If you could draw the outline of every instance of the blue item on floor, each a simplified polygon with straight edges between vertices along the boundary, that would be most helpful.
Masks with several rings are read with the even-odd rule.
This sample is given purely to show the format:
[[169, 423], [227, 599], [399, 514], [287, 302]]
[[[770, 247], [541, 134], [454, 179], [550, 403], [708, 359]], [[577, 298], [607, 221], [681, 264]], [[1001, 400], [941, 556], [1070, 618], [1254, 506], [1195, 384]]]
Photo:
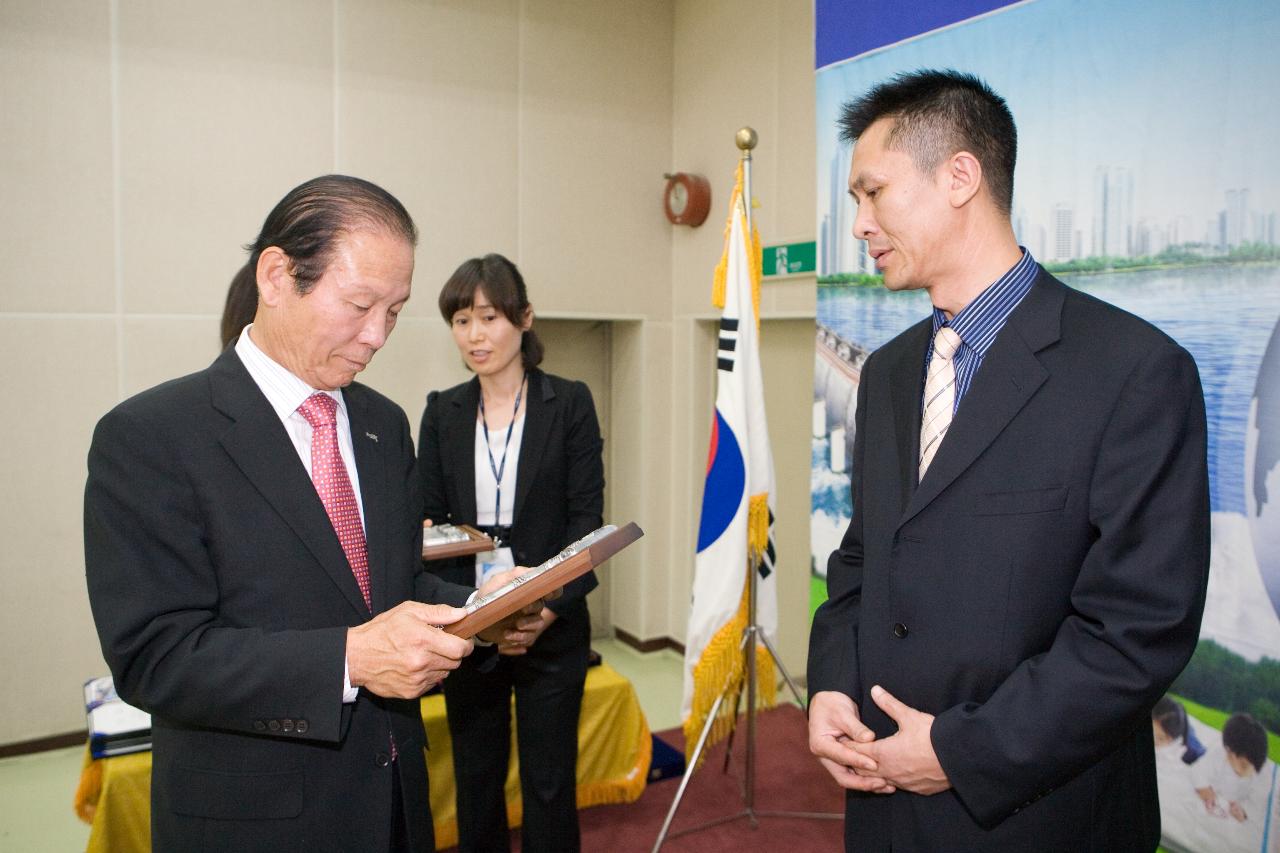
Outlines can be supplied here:
[[656, 735], [652, 735], [652, 759], [648, 779], [649, 783], [682, 776], [686, 766], [683, 753], [670, 745]]

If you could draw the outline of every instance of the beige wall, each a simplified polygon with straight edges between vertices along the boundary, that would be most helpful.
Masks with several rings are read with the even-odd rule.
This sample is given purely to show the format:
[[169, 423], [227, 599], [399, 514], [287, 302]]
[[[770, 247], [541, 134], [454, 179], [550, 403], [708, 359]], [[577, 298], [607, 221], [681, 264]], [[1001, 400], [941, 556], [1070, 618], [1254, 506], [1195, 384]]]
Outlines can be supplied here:
[[[384, 184], [404, 201], [420, 225], [415, 300], [364, 379], [402, 404], [416, 428], [425, 390], [466, 378], [433, 300], [437, 286], [462, 258], [487, 251], [506, 252], [521, 264], [547, 328], [551, 368], [590, 382], [608, 428], [609, 515], [639, 521], [650, 534], [611, 565], [596, 616], [641, 638], [683, 638], [714, 375], [708, 293], [734, 160], [733, 133], [741, 123], [756, 126], [758, 216], [764, 241], [813, 238], [812, 14], [808, 3], [590, 0], [357, 0], [205, 3], [132, 0], [9, 0], [0, 6], [0, 227], [0, 352], [7, 364], [0, 456], [10, 487], [0, 499], [0, 575], [12, 603], [0, 630], [5, 691], [0, 699], [0, 745], [81, 728], [79, 681], [103, 671], [84, 593], [80, 524], [85, 453], [95, 420], [115, 402], [155, 383], [203, 367], [216, 355], [217, 321], [226, 287], [269, 207], [294, 183], [327, 171], [356, 173]], [[808, 373], [812, 362], [813, 281], [766, 284], [763, 348], [780, 489], [781, 640], [787, 665], [802, 670], [807, 592]], [[661, 174], [675, 169], [705, 173], [715, 187], [712, 215], [700, 229], [672, 229], [660, 215]]]
[[[677, 369], [673, 378], [677, 406], [687, 410], [674, 426], [671, 449], [671, 524], [677, 532], [671, 544], [665, 624], [651, 626], [650, 632], [684, 639], [697, 530], [687, 520], [698, 518], [714, 387], [715, 313], [709, 302], [711, 271], [719, 256], [736, 154], [733, 135], [743, 124], [755, 127], [760, 139], [753, 156], [753, 194], [759, 203], [754, 216], [764, 244], [813, 239], [815, 218], [813, 46], [812, 4], [777, 0], [710, 0], [676, 3], [672, 167], [707, 175], [713, 183], [713, 207], [707, 223], [698, 229], [676, 229], [672, 236], [673, 363], [693, 369]], [[769, 426], [777, 476], [777, 526], [779, 605], [779, 652], [792, 675], [803, 675], [808, 633], [809, 545], [809, 426], [812, 392], [813, 342], [816, 290], [812, 276], [762, 284], [761, 348]]]

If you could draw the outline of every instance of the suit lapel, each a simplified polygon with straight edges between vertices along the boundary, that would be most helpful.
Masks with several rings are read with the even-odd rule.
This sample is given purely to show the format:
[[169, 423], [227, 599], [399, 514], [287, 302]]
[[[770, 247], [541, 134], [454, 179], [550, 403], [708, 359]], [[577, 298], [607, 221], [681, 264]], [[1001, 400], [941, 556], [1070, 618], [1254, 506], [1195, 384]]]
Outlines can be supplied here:
[[363, 510], [372, 609], [373, 614], [382, 613], [387, 607], [387, 564], [389, 528], [386, 514], [387, 474], [384, 454], [380, 448], [377, 426], [373, 423], [366, 396], [354, 385], [343, 391], [347, 408], [356, 467], [358, 473]]
[[475, 447], [480, 389], [478, 378], [472, 378], [452, 400], [453, 409], [448, 415], [442, 449], [448, 465], [456, 466], [452, 480], [454, 491], [454, 501], [452, 505], [457, 508], [453, 523], [476, 523], [475, 468]]
[[908, 331], [905, 345], [889, 368], [894, 433], [897, 438], [899, 473], [899, 492], [896, 507], [899, 512], [905, 509], [909, 497], [915, 489], [918, 465], [922, 391], [924, 358], [931, 332], [931, 319], [926, 319]]
[[516, 494], [513, 506], [513, 526], [518, 524], [521, 510], [530, 491], [537, 469], [537, 463], [551, 431], [552, 402], [556, 396], [549, 378], [539, 369], [529, 373], [528, 403], [521, 446], [516, 474]]
[[1012, 314], [984, 359], [934, 459], [911, 499], [900, 521], [900, 525], [911, 519], [944, 490], [980, 456], [1032, 397], [1050, 375], [1035, 355], [1038, 351], [1059, 339], [1063, 286], [1042, 270], [1036, 282]]
[[296, 534], [342, 593], [361, 616], [367, 618], [368, 612], [347, 560], [322, 504], [281, 422], [233, 350], [227, 350], [215, 362], [210, 371], [212, 405], [235, 421], [220, 439], [222, 446], [242, 472]]

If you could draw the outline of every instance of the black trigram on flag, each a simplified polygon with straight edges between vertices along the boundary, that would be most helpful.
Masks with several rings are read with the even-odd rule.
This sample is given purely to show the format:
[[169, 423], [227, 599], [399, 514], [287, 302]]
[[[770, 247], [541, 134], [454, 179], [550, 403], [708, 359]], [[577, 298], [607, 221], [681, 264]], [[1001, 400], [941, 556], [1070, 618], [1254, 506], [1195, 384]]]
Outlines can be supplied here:
[[776, 556], [775, 552], [774, 531], [774, 524], [775, 518], [771, 509], [769, 513], [767, 546], [759, 564], [758, 569], [759, 574], [762, 579], [767, 578], [774, 570]]
[[718, 361], [718, 369], [727, 372], [733, 372], [736, 361], [736, 348], [738, 336], [738, 319], [723, 317], [719, 320]]

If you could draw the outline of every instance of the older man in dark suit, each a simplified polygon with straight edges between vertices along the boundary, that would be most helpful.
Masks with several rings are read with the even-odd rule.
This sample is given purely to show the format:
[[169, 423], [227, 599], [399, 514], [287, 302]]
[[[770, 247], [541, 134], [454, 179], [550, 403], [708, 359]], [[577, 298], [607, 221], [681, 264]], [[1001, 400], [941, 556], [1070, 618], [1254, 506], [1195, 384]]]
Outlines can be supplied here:
[[1189, 354], [1152, 325], [1059, 283], [1018, 246], [1009, 223], [1017, 135], [1006, 103], [975, 77], [925, 70], [893, 79], [847, 106], [841, 122], [846, 140], [855, 142], [848, 187], [859, 208], [854, 225], [891, 290], [926, 289], [934, 314], [872, 354], [860, 374], [852, 468], [853, 519], [828, 568], [829, 599], [815, 615], [809, 656], [810, 747], [846, 791], [846, 849], [860, 851], [1059, 851], [1107, 853], [1154, 850], [1160, 835], [1149, 709], [1189, 659], [1197, 639], [1210, 560], [1205, 410], [1197, 370]]
[[[421, 564], [421, 508], [408, 423], [400, 407], [352, 379], [384, 344], [410, 294], [416, 230], [402, 204], [379, 187], [355, 178], [327, 175], [294, 188], [272, 211], [251, 251], [260, 298], [255, 319], [207, 370], [153, 388], [121, 404], [99, 422], [90, 451], [85, 503], [86, 568], [91, 603], [104, 654], [121, 697], [153, 714], [152, 828], [156, 851], [434, 850], [418, 696], [453, 670], [473, 645], [438, 628], [459, 618], [472, 589], [437, 580]], [[491, 633], [494, 639], [521, 634], [509, 624]]]

